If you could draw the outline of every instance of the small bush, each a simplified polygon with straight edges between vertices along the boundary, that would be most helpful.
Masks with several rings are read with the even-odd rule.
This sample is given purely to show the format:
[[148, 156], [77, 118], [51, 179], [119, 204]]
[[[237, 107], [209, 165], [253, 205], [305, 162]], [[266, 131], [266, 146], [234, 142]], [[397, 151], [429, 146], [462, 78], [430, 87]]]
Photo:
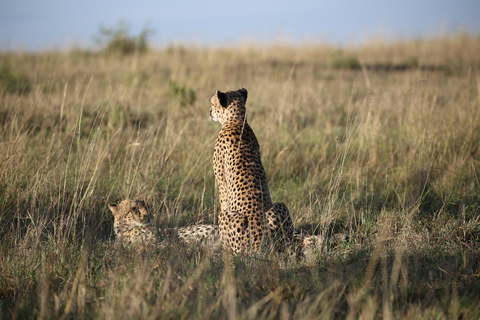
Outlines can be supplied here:
[[128, 22], [122, 20], [114, 27], [108, 28], [101, 25], [99, 28], [99, 35], [95, 36], [95, 42], [101, 46], [106, 53], [119, 53], [123, 55], [132, 54], [136, 52], [141, 53], [145, 53], [149, 49], [148, 39], [155, 31], [145, 26], [137, 36], [130, 34], [131, 28]]
[[414, 69], [419, 67], [419, 63], [417, 58], [413, 57], [410, 57], [405, 60], [404, 61], [403, 63], [407, 69]]
[[361, 67], [360, 63], [356, 57], [336, 57], [333, 62], [333, 66], [334, 68], [349, 69], [355, 70], [356, 69], [360, 69]]
[[3, 64], [3, 65], [0, 69], [0, 93], [9, 93], [14, 94], [16, 93], [21, 94], [28, 93], [31, 89], [31, 83], [29, 79], [11, 70], [11, 66], [8, 62]]

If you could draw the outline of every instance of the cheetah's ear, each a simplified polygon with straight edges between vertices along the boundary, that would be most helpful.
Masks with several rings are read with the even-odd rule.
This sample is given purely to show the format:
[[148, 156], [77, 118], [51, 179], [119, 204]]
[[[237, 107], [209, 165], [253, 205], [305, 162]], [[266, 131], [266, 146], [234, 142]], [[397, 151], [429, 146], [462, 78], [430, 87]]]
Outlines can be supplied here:
[[145, 201], [141, 200], [135, 200], [136, 205], [138, 208], [140, 213], [140, 217], [143, 221], [143, 219], [148, 213], [148, 209]]
[[222, 107], [227, 108], [228, 106], [227, 96], [222, 92], [218, 90], [217, 90], [215, 95], [222, 106]]
[[119, 209], [117, 205], [112, 203], [113, 204], [108, 204], [108, 206], [111, 211], [114, 215], [118, 212]]
[[241, 93], [245, 100], [246, 102], [248, 94], [248, 93], [247, 89], [243, 88], [239, 88], [237, 91], [237, 92]]
[[146, 210], [146, 205], [145, 201], [141, 200], [135, 200], [135, 205], [136, 203], [137, 207], [141, 208], [145, 208]]

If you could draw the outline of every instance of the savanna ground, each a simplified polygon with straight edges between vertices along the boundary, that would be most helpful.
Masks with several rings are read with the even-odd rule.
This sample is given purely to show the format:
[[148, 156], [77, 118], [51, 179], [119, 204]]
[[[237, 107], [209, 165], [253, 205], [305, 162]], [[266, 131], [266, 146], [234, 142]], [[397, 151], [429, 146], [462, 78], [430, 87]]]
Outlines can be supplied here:
[[[232, 319], [375, 318], [475, 319], [480, 317], [480, 37], [458, 35], [450, 38], [389, 43], [375, 42], [344, 50], [327, 46], [237, 46], [222, 48], [172, 47], [129, 55], [83, 51], [0, 54], [0, 298], [1, 318], [153, 318], [228, 318]], [[219, 209], [212, 166], [213, 145], [220, 126], [208, 119], [209, 99], [215, 90], [237, 89], [242, 86], [248, 88], [247, 119], [258, 137], [273, 200], [286, 203], [297, 227], [319, 235], [341, 234], [338, 242], [319, 249], [306, 259], [274, 254], [230, 257], [177, 246], [154, 250], [133, 250], [114, 245], [113, 219], [106, 204], [128, 197], [147, 199], [155, 222], [162, 227], [215, 222]]]

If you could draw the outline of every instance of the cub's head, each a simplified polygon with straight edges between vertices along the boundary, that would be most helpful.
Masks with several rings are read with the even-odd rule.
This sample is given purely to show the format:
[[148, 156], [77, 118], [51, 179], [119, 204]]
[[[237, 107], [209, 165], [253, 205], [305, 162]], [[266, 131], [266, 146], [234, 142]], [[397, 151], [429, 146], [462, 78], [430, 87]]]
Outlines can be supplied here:
[[135, 200], [127, 199], [122, 201], [118, 204], [109, 204], [108, 206], [114, 217], [114, 225], [115, 233], [117, 234], [126, 230], [122, 229], [130, 229], [137, 226], [143, 225], [144, 219], [148, 213], [146, 203], [142, 200]]
[[215, 94], [211, 97], [211, 103], [210, 116], [212, 120], [220, 122], [222, 126], [228, 123], [235, 123], [239, 122], [243, 123], [245, 121], [246, 113], [245, 105], [246, 103], [248, 93], [245, 88], [241, 88], [236, 91], [226, 91], [222, 92], [217, 90]]

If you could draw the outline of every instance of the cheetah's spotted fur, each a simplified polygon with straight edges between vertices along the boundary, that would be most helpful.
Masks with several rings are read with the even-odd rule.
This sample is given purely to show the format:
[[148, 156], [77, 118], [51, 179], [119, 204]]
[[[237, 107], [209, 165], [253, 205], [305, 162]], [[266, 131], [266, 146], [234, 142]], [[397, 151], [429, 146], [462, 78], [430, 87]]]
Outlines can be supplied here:
[[236, 91], [216, 92], [211, 99], [210, 117], [221, 124], [222, 128], [218, 136], [214, 150], [213, 165], [215, 176], [219, 191], [219, 198], [221, 209], [219, 216], [219, 222], [220, 236], [224, 250], [230, 250], [236, 253], [247, 251], [260, 251], [267, 234], [277, 249], [292, 241], [299, 233], [295, 230], [287, 207], [282, 203], [272, 203], [270, 196], [267, 178], [261, 161], [259, 144], [253, 131], [247, 122], [245, 105], [247, 98], [247, 89], [241, 88]]
[[109, 208], [113, 214], [114, 218], [114, 230], [117, 240], [130, 244], [157, 245], [161, 245], [161, 239], [171, 236], [187, 244], [198, 244], [205, 248], [216, 249], [221, 246], [219, 234], [219, 230], [217, 225], [198, 225], [179, 228], [157, 230], [154, 228], [146, 225], [144, 220], [148, 212], [147, 206], [145, 202], [141, 200], [133, 200], [128, 199], [121, 201], [118, 205], [110, 203]]

